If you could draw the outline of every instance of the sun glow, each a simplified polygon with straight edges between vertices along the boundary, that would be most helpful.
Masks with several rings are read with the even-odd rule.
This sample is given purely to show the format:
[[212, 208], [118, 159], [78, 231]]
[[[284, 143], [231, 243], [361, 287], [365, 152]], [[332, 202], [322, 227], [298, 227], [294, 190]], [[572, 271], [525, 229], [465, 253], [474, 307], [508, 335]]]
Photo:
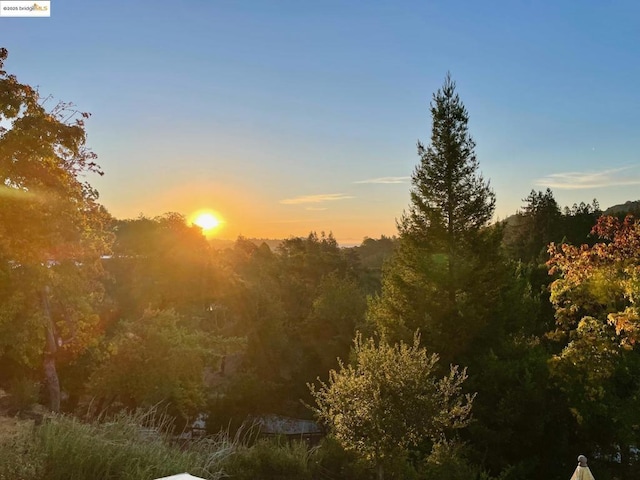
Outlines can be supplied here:
[[195, 213], [192, 217], [192, 223], [198, 226], [202, 229], [205, 234], [210, 234], [214, 231], [220, 228], [223, 223], [219, 215], [211, 211], [207, 210], [203, 210]]

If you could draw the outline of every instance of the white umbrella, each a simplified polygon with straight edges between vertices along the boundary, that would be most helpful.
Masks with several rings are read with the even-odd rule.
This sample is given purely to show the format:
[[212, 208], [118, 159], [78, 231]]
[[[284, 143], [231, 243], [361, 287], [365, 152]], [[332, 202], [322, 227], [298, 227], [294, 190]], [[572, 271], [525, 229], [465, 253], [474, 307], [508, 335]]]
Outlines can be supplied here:
[[205, 480], [200, 477], [196, 477], [191, 475], [188, 473], [182, 473], [178, 474], [166, 477], [162, 477], [154, 480]]
[[578, 455], [578, 465], [575, 470], [571, 480], [595, 480], [587, 464], [587, 458], [583, 455]]

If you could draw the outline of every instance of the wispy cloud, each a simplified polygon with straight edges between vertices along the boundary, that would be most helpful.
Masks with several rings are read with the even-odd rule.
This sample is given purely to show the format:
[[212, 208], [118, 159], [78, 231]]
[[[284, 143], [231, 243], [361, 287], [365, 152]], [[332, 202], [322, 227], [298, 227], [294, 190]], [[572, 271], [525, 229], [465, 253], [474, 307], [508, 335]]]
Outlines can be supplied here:
[[382, 177], [356, 181], [353, 183], [360, 184], [398, 184], [407, 183], [411, 177], [407, 176], [393, 176], [391, 177]]
[[310, 211], [324, 211], [328, 209], [325, 207], [306, 207], [305, 210]]
[[597, 172], [568, 172], [551, 174], [545, 177], [535, 180], [535, 185], [558, 189], [575, 190], [579, 189], [600, 188], [619, 186], [640, 185], [640, 176], [635, 175], [619, 174], [634, 167], [621, 167], [623, 168], [610, 169]]
[[285, 199], [278, 202], [282, 204], [293, 205], [313, 203], [321, 203], [326, 202], [343, 200], [355, 198], [353, 196], [347, 195], [340, 193], [335, 194], [324, 194], [301, 196], [293, 198]]

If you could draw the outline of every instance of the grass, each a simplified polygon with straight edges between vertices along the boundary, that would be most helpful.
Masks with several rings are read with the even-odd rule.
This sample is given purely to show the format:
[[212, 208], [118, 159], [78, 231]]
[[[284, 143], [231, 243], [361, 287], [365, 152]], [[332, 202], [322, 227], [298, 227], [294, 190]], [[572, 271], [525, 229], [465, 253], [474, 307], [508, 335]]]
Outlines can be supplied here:
[[250, 428], [233, 438], [225, 433], [191, 442], [176, 443], [169, 417], [152, 410], [132, 414], [122, 413], [112, 417], [104, 417], [88, 422], [70, 416], [58, 415], [46, 416], [41, 424], [0, 416], [0, 480], [149, 480], [184, 472], [210, 480], [230, 477], [239, 480], [309, 480], [323, 478], [357, 478], [340, 469], [327, 468], [336, 462], [335, 452], [327, 449], [322, 456], [317, 447], [311, 448], [302, 442], [290, 443], [282, 439], [258, 439], [255, 429]]
[[234, 446], [224, 435], [195, 442], [181, 448], [171, 441], [171, 430], [168, 418], [153, 411], [130, 414], [121, 414], [113, 418], [86, 423], [69, 416], [52, 416], [36, 428], [31, 422], [9, 434], [3, 435], [0, 440], [0, 480], [146, 480], [186, 472], [211, 480], [217, 480], [223, 476], [221, 466], [226, 457], [233, 452]]

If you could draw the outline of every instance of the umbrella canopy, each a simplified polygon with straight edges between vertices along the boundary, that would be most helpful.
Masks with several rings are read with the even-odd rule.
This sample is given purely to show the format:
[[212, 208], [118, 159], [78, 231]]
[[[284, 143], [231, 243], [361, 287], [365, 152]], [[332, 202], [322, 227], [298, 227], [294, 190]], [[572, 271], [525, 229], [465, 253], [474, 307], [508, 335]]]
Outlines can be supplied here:
[[162, 477], [154, 480], [205, 480], [200, 477], [196, 477], [191, 475], [188, 473], [182, 473], [178, 474], [166, 477]]
[[572, 475], [571, 480], [595, 480], [588, 466], [578, 466], [574, 472], [573, 477]]
[[578, 465], [575, 470], [571, 480], [595, 480], [587, 464], [587, 458], [583, 455], [578, 455]]

